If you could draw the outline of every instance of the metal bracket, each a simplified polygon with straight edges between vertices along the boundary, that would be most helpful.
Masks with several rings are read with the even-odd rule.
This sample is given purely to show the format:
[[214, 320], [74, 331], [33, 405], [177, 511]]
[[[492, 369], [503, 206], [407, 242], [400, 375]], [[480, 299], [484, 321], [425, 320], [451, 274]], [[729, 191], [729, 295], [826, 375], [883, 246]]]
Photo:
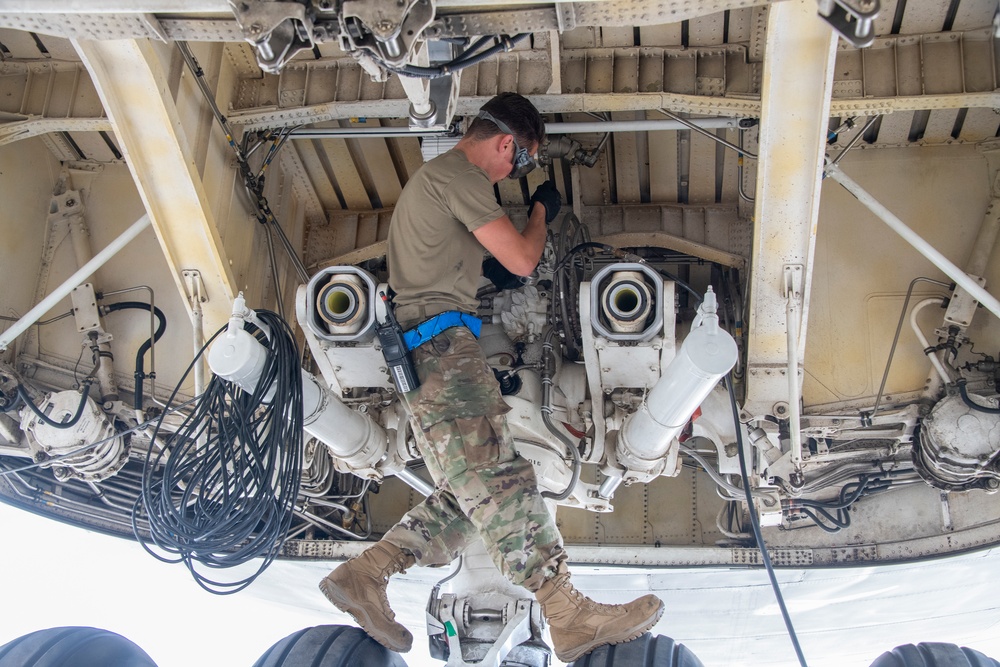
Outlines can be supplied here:
[[[978, 301], [967, 291], [960, 286], [956, 285], [950, 300], [944, 319], [945, 324], [951, 324], [966, 330], [969, 327], [978, 305]], [[986, 279], [970, 275], [981, 287], [985, 287]]]
[[208, 302], [207, 292], [200, 271], [191, 269], [181, 271], [185, 289], [185, 295], [189, 303], [193, 310], [200, 310], [200, 304]]
[[458, 601], [454, 595], [446, 594], [441, 596], [440, 620], [444, 625], [450, 652], [447, 667], [491, 667], [502, 664], [513, 648], [531, 639], [531, 631], [530, 622], [532, 601], [524, 599], [518, 600], [514, 603], [514, 610], [502, 631], [483, 658], [475, 662], [466, 662], [463, 655], [455, 615], [455, 611]]
[[312, 31], [314, 21], [306, 14], [306, 5], [296, 2], [249, 0], [230, 0], [230, 6], [247, 42], [254, 46], [259, 66], [266, 72], [277, 74], [291, 58], [299, 52], [313, 47]]
[[71, 291], [74, 318], [76, 322], [78, 332], [83, 333], [90, 331], [96, 331], [103, 333], [97, 306], [95, 292], [92, 283], [83, 283]]
[[871, 45], [876, 37], [873, 28], [873, 22], [880, 12], [880, 0], [818, 0], [818, 14], [830, 24], [837, 33], [856, 48], [864, 48]]
[[406, 63], [423, 32], [433, 21], [436, 13], [433, 0], [410, 0], [404, 3], [393, 0], [347, 0], [343, 5], [341, 17], [341, 46], [346, 51], [353, 51], [359, 48], [368, 49], [376, 54], [380, 59], [393, 66], [401, 66]]
[[797, 302], [802, 300], [804, 266], [800, 264], [785, 264], [783, 267], [783, 279], [782, 294], [785, 299], [792, 299]]

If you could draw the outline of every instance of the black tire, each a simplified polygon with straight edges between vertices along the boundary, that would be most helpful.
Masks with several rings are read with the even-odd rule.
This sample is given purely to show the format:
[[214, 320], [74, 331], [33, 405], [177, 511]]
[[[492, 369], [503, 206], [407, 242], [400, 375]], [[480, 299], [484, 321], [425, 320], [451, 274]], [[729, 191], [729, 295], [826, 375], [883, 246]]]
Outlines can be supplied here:
[[924, 642], [916, 645], [912, 644], [902, 645], [881, 655], [869, 667], [1000, 667], [1000, 662], [990, 658], [978, 651], [948, 643], [940, 643]]
[[676, 642], [672, 638], [661, 635], [654, 636], [649, 633], [645, 633], [634, 640], [623, 644], [602, 646], [574, 661], [569, 667], [704, 667], [703, 662], [686, 647]]
[[156, 667], [155, 663], [144, 650], [128, 639], [110, 631], [89, 627], [59, 627], [33, 632], [18, 638], [0, 647], [0, 667]]
[[325, 625], [305, 629], [292, 634], [274, 644], [255, 662], [253, 667], [356, 667], [362, 665], [366, 667], [407, 667], [400, 655], [382, 646], [359, 628], [339, 625]]

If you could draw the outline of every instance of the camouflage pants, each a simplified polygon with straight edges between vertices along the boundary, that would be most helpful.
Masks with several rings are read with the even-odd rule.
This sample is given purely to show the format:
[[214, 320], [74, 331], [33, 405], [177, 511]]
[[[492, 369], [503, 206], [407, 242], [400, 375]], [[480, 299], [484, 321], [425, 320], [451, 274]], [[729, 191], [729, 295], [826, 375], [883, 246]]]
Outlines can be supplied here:
[[474, 540], [481, 537], [493, 561], [508, 579], [533, 591], [554, 574], [565, 557], [560, 534], [540, 494], [531, 464], [515, 452], [504, 414], [510, 409], [501, 397], [497, 383], [474, 336], [464, 327], [448, 329], [412, 352], [422, 386], [405, 397], [422, 430], [417, 433], [418, 446], [437, 488], [431, 495], [405, 515], [382, 539], [411, 552], [420, 566], [446, 565], [454, 560]]

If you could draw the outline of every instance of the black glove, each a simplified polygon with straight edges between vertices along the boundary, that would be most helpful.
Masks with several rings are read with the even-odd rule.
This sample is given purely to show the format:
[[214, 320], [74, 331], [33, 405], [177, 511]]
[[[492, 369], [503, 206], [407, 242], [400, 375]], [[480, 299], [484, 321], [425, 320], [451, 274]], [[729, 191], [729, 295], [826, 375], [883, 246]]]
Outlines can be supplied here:
[[559, 212], [561, 205], [561, 195], [552, 181], [543, 181], [536, 189], [531, 198], [532, 206], [532, 211], [535, 204], [539, 203], [543, 205], [545, 209], [545, 217], [546, 223], [552, 222]]

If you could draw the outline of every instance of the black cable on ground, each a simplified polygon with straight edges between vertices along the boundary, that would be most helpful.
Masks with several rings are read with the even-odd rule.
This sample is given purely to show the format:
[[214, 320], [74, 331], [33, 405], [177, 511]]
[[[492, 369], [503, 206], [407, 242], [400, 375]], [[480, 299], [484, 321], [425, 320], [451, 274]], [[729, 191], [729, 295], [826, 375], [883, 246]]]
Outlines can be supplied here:
[[[197, 405], [175, 433], [168, 436], [164, 449], [154, 456], [151, 448], [144, 464], [142, 489], [131, 518], [136, 537], [150, 554], [165, 562], [184, 562], [198, 584], [214, 594], [232, 594], [251, 584], [278, 555], [291, 523], [300, 480], [303, 431], [302, 383], [297, 344], [286, 322], [270, 311], [257, 311], [257, 316], [271, 331], [269, 340], [255, 326], [249, 329], [268, 350], [261, 376], [251, 393], [214, 375]], [[236, 567], [258, 558], [262, 561], [254, 573], [233, 582], [217, 582], [198, 571], [198, 566], [214, 569]], [[218, 330], [196, 356], [172, 394], [169, 404], [197, 361], [217, 337], [224, 334], [225, 328]], [[137, 528], [140, 516], [148, 519], [152, 545], [140, 535]], [[162, 416], [152, 436], [155, 440], [162, 424]], [[168, 555], [153, 552], [153, 545]]]
[[738, 455], [743, 486], [749, 511], [749, 515], [753, 534], [756, 541], [790, 639], [801, 667], [808, 667], [781, 593], [761, 531], [758, 517], [753, 502], [747, 464], [742, 435], [742, 425], [739, 419], [739, 410], [737, 406], [731, 375], [726, 375], [725, 382], [729, 396], [735, 425]]

